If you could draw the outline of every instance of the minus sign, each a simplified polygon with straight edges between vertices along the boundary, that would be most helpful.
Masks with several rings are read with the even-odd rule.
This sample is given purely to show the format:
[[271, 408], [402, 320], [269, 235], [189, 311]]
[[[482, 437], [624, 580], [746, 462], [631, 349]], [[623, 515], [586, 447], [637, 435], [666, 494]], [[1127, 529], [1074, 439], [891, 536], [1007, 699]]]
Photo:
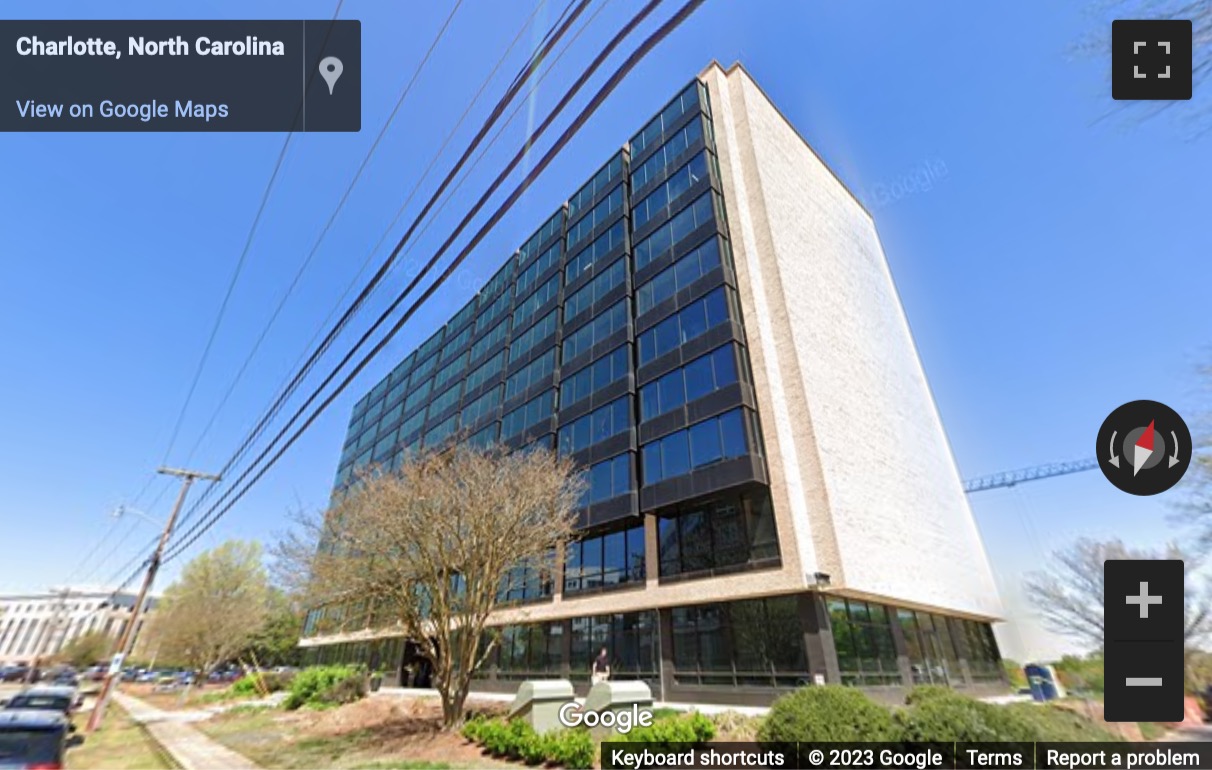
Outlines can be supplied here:
[[1163, 683], [1162, 677], [1126, 677], [1126, 686], [1131, 687], [1161, 687]]

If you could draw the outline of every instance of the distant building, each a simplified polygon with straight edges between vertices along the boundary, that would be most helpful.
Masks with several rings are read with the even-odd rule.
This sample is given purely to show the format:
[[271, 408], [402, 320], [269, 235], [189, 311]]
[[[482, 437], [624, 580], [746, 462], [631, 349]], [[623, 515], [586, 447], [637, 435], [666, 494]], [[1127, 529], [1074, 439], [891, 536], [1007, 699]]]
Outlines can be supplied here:
[[[36, 656], [50, 657], [62, 651], [72, 640], [94, 631], [101, 631], [116, 641], [129, 623], [137, 597], [136, 592], [114, 591], [95, 586], [54, 588], [43, 593], [0, 596], [0, 663], [32, 662]], [[154, 609], [157, 599], [153, 597], [148, 600], [148, 610]], [[141, 630], [149, 615], [145, 614], [136, 633]]]
[[[1005, 686], [992, 626], [1003, 611], [991, 571], [871, 216], [742, 68], [711, 65], [658, 113], [573, 194], [469, 301], [355, 405], [335, 481], [341, 490], [362, 465], [396, 466], [410, 448], [439, 446], [461, 435], [474, 444], [545, 445], [570, 456], [587, 471], [588, 489], [577, 514], [578, 540], [565, 552], [559, 574], [535, 576], [493, 619], [503, 638], [476, 687], [508, 690], [521, 679], [563, 676], [586, 688], [592, 656], [604, 645], [612, 658], [612, 677], [645, 679], [662, 700], [767, 704], [783, 690], [815, 682], [842, 683], [894, 695], [917, 683], [936, 683], [976, 692]], [[410, 647], [388, 619], [343, 606], [309, 612], [302, 643], [312, 661], [367, 661], [405, 674]]]

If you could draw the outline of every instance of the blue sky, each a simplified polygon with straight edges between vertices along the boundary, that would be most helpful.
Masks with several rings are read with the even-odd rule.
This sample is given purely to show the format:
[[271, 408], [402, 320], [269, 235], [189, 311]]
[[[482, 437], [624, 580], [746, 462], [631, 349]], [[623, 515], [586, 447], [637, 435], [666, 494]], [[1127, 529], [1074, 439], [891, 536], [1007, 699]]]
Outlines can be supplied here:
[[[467, 263], [361, 378], [200, 546], [231, 537], [268, 538], [285, 527], [289, 510], [323, 505], [332, 479], [349, 411], [357, 397], [453, 311], [554, 208], [710, 60], [741, 60], [793, 124], [872, 210], [961, 472], [966, 477], [1092, 454], [1097, 426], [1115, 406], [1138, 398], [1160, 399], [1191, 417], [1207, 404], [1196, 369], [1212, 359], [1206, 304], [1212, 273], [1208, 180], [1212, 175], [1212, 140], [1192, 141], [1180, 121], [1182, 107], [1144, 123], [1111, 110], [1108, 58], [1075, 56], [1073, 44], [1110, 23], [1077, 4], [928, 2], [914, 4], [712, 0], [638, 68]], [[363, 132], [295, 136], [174, 451], [164, 456], [176, 417], [284, 136], [280, 134], [9, 134], [0, 139], [0, 362], [0, 593], [39, 589], [66, 578], [92, 583], [110, 578], [156, 531], [135, 517], [111, 530], [110, 510], [124, 502], [162, 518], [174, 496], [164, 480], [137, 496], [160, 461], [212, 470], [220, 466], [269, 399], [367, 256], [472, 94], [534, 6], [530, 1], [466, 0], [252, 366], [196, 452], [189, 453], [452, 4], [348, 1], [340, 16], [363, 21]], [[1118, 537], [1142, 547], [1184, 537], [1168, 518], [1180, 489], [1157, 498], [1130, 498], [1091, 472], [973, 496], [972, 505], [1007, 602], [1018, 614], [1020, 576], [1074, 536]], [[528, 118], [540, 117], [640, 0], [611, 0], [415, 249], [427, 257], [486, 183], [486, 173], [517, 147]], [[330, 18], [335, 2], [115, 3], [103, 8], [117, 17]], [[6, 3], [10, 17], [101, 18], [99, 3]], [[1029, 622], [1002, 639], [1040, 654], [1058, 648]], [[498, 94], [542, 29], [527, 34], [488, 92]], [[451, 145], [461, 147], [490, 106], [481, 102]], [[406, 283], [401, 270], [389, 281], [392, 291]]]

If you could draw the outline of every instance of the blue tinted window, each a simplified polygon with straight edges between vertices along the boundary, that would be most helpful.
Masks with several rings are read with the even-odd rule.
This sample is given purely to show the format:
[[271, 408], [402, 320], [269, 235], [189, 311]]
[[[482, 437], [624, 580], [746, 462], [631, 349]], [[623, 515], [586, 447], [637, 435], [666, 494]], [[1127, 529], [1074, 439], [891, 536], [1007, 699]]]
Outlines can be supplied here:
[[455, 378], [462, 376], [466, 368], [468, 357], [467, 353], [457, 356], [455, 360], [438, 371], [434, 379], [434, 388], [440, 388]]
[[632, 488], [631, 467], [628, 454], [623, 454], [591, 466], [585, 473], [588, 485], [582, 500], [582, 505], [588, 505], [625, 494]]
[[632, 190], [637, 191], [663, 171], [667, 165], [678, 161], [689, 146], [700, 140], [703, 134], [703, 121], [699, 119], [689, 123], [671, 137], [667, 142], [632, 173], [631, 180]]
[[626, 298], [624, 299], [567, 337], [563, 343], [563, 360], [567, 362], [579, 355], [592, 349], [595, 343], [605, 339], [615, 332], [627, 327], [629, 312]]
[[639, 363], [646, 363], [701, 335], [708, 330], [728, 319], [728, 306], [723, 286], [702, 298], [688, 305], [677, 313], [662, 321], [639, 336]]
[[477, 334], [488, 328], [509, 308], [512, 297], [511, 292], [507, 289], [506, 291], [482, 311], [481, 315], [477, 318], [475, 328]]
[[589, 283], [566, 298], [565, 303], [565, 320], [571, 319], [590, 309], [595, 302], [604, 297], [609, 292], [624, 283], [626, 278], [626, 258], [620, 258], [603, 272], [592, 279]]
[[619, 185], [606, 197], [597, 204], [580, 220], [568, 230], [567, 239], [567, 247], [571, 251], [592, 232], [594, 228], [605, 223], [609, 219], [617, 213], [623, 204], [623, 186]]
[[400, 438], [405, 439], [410, 437], [422, 427], [425, 421], [426, 412], [421, 410], [403, 422], [400, 429]]
[[622, 155], [617, 155], [609, 162], [569, 200], [568, 215], [570, 219], [575, 217], [579, 211], [585, 207], [600, 191], [607, 189], [622, 172]]
[[555, 333], [558, 322], [558, 309], [554, 309], [532, 327], [515, 338], [510, 344], [510, 360], [516, 360], [540, 342], [546, 339]]
[[639, 287], [636, 292], [637, 314], [641, 314], [690, 285], [699, 278], [720, 266], [721, 262], [719, 240], [714, 237], [692, 251]]
[[463, 408], [461, 413], [463, 426], [471, 426], [484, 417], [493, 413], [501, 401], [502, 388], [498, 386], [490, 390]]
[[664, 215], [678, 200], [686, 192], [694, 185], [707, 177], [708, 169], [707, 153], [704, 151], [695, 156], [685, 165], [670, 175], [669, 179], [638, 203], [633, 209], [633, 228], [638, 229], [656, 217]]
[[411, 391], [405, 401], [405, 410], [410, 412], [415, 408], [427, 400], [432, 388], [432, 380], [426, 380]]
[[517, 278], [515, 292], [520, 295], [527, 291], [537, 278], [556, 264], [560, 256], [560, 244], [558, 240], [557, 242], [544, 251], [536, 260], [522, 271]]
[[473, 362], [478, 360], [489, 350], [504, 340], [510, 329], [510, 318], [505, 318], [486, 335], [475, 342], [471, 349], [470, 353], [469, 360]]
[[519, 250], [519, 264], [525, 264], [543, 243], [553, 237], [560, 232], [563, 222], [564, 213], [562, 208], [557, 211], [532, 236]]
[[546, 380], [550, 381], [550, 376], [554, 370], [556, 349], [552, 348], [547, 352], [510, 376], [506, 382], [506, 391], [505, 398], [509, 399], [523, 392], [532, 385]]
[[564, 592], [569, 594], [641, 580], [645, 578], [644, 528], [640, 526], [568, 543], [566, 551]]
[[644, 476], [643, 481], [647, 486], [723, 460], [744, 455], [748, 451], [744, 433], [742, 413], [740, 409], [734, 409], [719, 416], [708, 419], [645, 445], [641, 449]]
[[558, 436], [558, 447], [560, 452], [565, 454], [574, 453], [627, 430], [630, 426], [630, 417], [629, 400], [626, 396], [608, 404], [561, 427]]
[[699, 83], [695, 81], [677, 97], [655, 118], [642, 130], [633, 137], [630, 143], [631, 156], [636, 157], [648, 146], [660, 138], [665, 128], [672, 125], [679, 118], [687, 112], [697, 108], [699, 104]]
[[424, 446], [429, 447], [433, 447], [439, 445], [453, 434], [457, 428], [458, 424], [458, 415], [454, 414], [426, 432], [424, 438]]
[[500, 425], [496, 422], [492, 422], [487, 426], [474, 434], [468, 438], [468, 443], [477, 448], [485, 448], [498, 441]]
[[442, 344], [445, 328], [441, 328], [418, 348], [417, 353], [418, 359], [423, 359], [437, 350]]
[[[448, 335], [457, 330], [469, 321], [475, 313], [477, 304], [477, 300], [473, 298], [449, 321], [446, 328]], [[450, 345], [448, 341], [447, 347]]]
[[625, 220], [620, 220], [568, 261], [565, 268], [565, 283], [569, 283], [588, 270], [600, 259], [624, 241], [625, 234], [624, 230]]
[[[478, 308], [483, 308], [495, 299], [498, 293], [512, 281], [513, 268], [515, 264], [515, 257], [511, 256], [500, 270], [489, 281], [481, 291], [477, 299]], [[478, 329], [486, 328], [481, 322], [477, 321]]]
[[530, 427], [551, 416], [554, 411], [554, 401], [555, 391], [551, 390], [541, 395], [505, 415], [502, 421], [502, 438], [507, 439], [519, 434]]
[[465, 384], [468, 391], [474, 390], [500, 373], [504, 364], [507, 350], [502, 350], [468, 375]]
[[630, 370], [626, 346], [620, 347], [564, 380], [561, 384], [561, 403], [564, 408], [585, 398], [594, 392], [626, 376]]
[[557, 296], [560, 284], [560, 278], [558, 274], [553, 276], [528, 297], [520, 302], [514, 312], [513, 323], [515, 328], [522, 326], [539, 308]]
[[721, 444], [724, 457], [735, 457], [745, 454], [747, 450], [741, 414], [740, 410], [733, 410], [721, 416], [719, 422], [721, 433]]
[[462, 383], [458, 383], [434, 398], [429, 407], [429, 414], [432, 416], [437, 416], [458, 403], [461, 393], [462, 387]]
[[436, 367], [437, 361], [437, 356], [432, 356], [417, 364], [413, 371], [410, 379], [410, 383], [418, 383], [425, 377], [432, 373]]
[[711, 420], [691, 426], [688, 430], [693, 466], [700, 467], [720, 460], [723, 455], [718, 421]]
[[670, 221], [658, 228], [650, 235], [634, 246], [635, 269], [640, 270], [652, 261], [668, 252], [692, 231], [713, 220], [714, 214], [713, 201], [716, 193], [709, 190], [683, 210], [674, 215]]

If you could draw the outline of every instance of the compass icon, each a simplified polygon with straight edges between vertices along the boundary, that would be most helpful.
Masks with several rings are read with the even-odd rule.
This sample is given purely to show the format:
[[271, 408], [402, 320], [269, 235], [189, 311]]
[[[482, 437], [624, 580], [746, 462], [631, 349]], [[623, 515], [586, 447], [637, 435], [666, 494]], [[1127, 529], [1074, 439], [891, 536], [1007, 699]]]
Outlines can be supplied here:
[[1103, 423], [1098, 433], [1097, 452], [1100, 468], [1108, 480], [1122, 491], [1141, 496], [1155, 495], [1170, 489], [1181, 479], [1190, 463], [1192, 447], [1190, 432], [1182, 418], [1171, 408], [1156, 401], [1140, 400], [1127, 403], [1114, 410]]

